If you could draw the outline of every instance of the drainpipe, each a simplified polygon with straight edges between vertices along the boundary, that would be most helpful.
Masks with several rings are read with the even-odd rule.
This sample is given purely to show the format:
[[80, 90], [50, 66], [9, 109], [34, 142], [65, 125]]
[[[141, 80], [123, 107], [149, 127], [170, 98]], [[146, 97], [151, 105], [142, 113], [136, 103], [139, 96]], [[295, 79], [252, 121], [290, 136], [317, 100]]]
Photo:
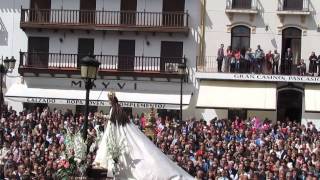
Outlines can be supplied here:
[[198, 56], [199, 59], [197, 60], [200, 60], [197, 65], [199, 65], [203, 67], [204, 63], [205, 55], [205, 31], [206, 11], [206, 0], [201, 0], [201, 6], [200, 27], [200, 35], [199, 33], [200, 38], [200, 42]]

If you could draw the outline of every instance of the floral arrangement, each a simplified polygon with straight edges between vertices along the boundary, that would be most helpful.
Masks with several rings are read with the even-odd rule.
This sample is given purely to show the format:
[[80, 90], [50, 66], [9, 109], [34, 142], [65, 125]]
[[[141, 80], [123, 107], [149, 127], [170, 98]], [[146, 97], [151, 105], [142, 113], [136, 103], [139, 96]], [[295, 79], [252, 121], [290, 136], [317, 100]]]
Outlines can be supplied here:
[[155, 124], [157, 116], [158, 116], [157, 113], [156, 109], [152, 108], [151, 107], [151, 112], [147, 114], [147, 124], [146, 122], [147, 126], [153, 126]]
[[107, 149], [106, 147], [108, 158], [113, 161], [113, 171], [114, 175], [117, 173], [118, 169], [118, 165], [120, 156], [126, 151], [126, 148], [127, 146], [125, 142], [125, 139], [120, 135], [119, 130], [118, 124], [114, 125], [116, 126], [111, 126], [109, 127], [108, 136], [106, 143], [107, 143]]
[[56, 174], [59, 179], [66, 180], [77, 173], [78, 174], [79, 172], [81, 176], [84, 176], [85, 172], [87, 168], [86, 156], [87, 152], [87, 147], [86, 143], [83, 139], [80, 131], [74, 134], [68, 129], [64, 135], [64, 143], [66, 147], [64, 152], [61, 152], [61, 158], [59, 162], [59, 169]]

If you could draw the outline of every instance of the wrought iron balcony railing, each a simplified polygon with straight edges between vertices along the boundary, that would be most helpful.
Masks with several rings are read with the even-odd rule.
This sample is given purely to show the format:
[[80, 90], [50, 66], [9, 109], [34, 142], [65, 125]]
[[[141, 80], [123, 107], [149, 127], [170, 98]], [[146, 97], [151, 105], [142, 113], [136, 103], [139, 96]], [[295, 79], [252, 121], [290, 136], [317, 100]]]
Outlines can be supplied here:
[[227, 0], [226, 9], [229, 10], [257, 10], [257, 0]]
[[310, 0], [278, 0], [278, 11], [298, 11], [309, 12], [310, 10], [309, 5], [310, 7]]
[[189, 29], [189, 16], [187, 12], [149, 12], [143, 11], [139, 12], [135, 11], [110, 11], [88, 10], [77, 10], [55, 9], [21, 9], [21, 28], [41, 28], [64, 29], [73, 29], [96, 30], [130, 31], [140, 31], [163, 32], [187, 32]]
[[[129, 73], [162, 74], [172, 74], [170, 75], [178, 74], [178, 68], [180, 64], [186, 64], [186, 58], [182, 57], [157, 57], [135, 56], [102, 55], [95, 55], [95, 58], [101, 63], [100, 68], [100, 72], [111, 72], [118, 73], [125, 72]], [[20, 62], [19, 69], [20, 73], [28, 72], [32, 73], [37, 71], [41, 71], [41, 73], [65, 73], [67, 74], [71, 72], [79, 71], [79, 65], [80, 59], [85, 55], [77, 54], [48, 53], [30, 52], [20, 52]]]

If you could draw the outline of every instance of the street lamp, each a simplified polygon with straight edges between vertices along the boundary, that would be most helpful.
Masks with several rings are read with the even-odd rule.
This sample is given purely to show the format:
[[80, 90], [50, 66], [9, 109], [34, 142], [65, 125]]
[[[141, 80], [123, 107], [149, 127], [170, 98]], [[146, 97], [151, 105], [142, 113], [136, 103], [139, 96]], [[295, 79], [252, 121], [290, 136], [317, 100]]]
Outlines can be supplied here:
[[85, 113], [83, 131], [83, 137], [85, 141], [87, 138], [88, 121], [89, 107], [89, 99], [90, 89], [92, 89], [94, 80], [96, 80], [97, 75], [100, 63], [92, 56], [86, 56], [81, 59], [81, 78], [83, 78], [85, 82], [86, 95], [85, 106]]
[[185, 78], [186, 68], [186, 67], [185, 63], [181, 63], [183, 64], [179, 64], [178, 69], [178, 74], [179, 74], [181, 79], [180, 80], [180, 115], [179, 119], [180, 117], [180, 122], [184, 121], [183, 120], [182, 117], [183, 119], [182, 112], [182, 107], [183, 101], [182, 103], [183, 97], [183, 82]]
[[11, 73], [15, 67], [16, 59], [12, 56], [10, 60], [7, 56], [3, 61], [3, 57], [2, 56], [0, 67], [0, 98], [0, 116], [2, 119], [3, 109], [4, 100], [3, 91], [3, 76], [4, 76], [8, 73], [9, 69]]

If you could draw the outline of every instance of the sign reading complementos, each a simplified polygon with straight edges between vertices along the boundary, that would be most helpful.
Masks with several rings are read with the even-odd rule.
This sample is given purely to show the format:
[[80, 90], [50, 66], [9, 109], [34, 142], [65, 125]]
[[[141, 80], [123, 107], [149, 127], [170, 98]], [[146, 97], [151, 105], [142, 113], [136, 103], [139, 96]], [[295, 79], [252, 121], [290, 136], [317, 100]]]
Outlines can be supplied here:
[[[35, 98], [26, 98], [26, 102], [31, 103], [36, 103], [53, 104], [57, 104], [76, 105], [85, 105], [85, 100], [77, 99], [64, 99], [44, 98], [39, 98], [33, 97]], [[167, 108], [171, 109], [175, 109], [176, 108], [173, 104], [171, 108], [170, 105], [164, 104], [153, 103], [149, 103], [129, 102], [119, 102], [119, 103], [122, 107], [139, 108], [153, 108], [151, 107], [158, 109], [167, 109]], [[89, 102], [90, 106], [110, 106], [110, 103], [107, 101], [102, 101], [90, 100]]]

